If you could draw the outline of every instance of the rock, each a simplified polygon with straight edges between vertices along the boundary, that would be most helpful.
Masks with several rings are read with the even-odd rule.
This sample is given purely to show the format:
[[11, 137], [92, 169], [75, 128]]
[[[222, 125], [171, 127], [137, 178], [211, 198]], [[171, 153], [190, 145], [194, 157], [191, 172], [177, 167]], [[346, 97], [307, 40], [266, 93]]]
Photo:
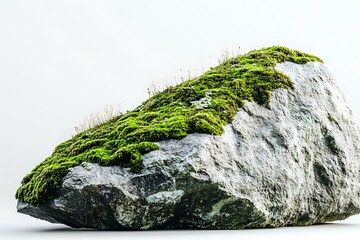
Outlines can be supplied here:
[[89, 162], [73, 168], [64, 178], [56, 198], [38, 207], [19, 201], [17, 207], [19, 212], [52, 222], [61, 223], [78, 228], [82, 227], [101, 229], [164, 229], [185, 228], [230, 229], [273, 227], [289, 225], [307, 225], [344, 219], [360, 212], [360, 132], [341, 92], [324, 64], [317, 62], [309, 62], [303, 65], [287, 62], [276, 64], [276, 69], [283, 72], [290, 77], [294, 84], [292, 89], [278, 89], [272, 92], [269, 105], [261, 106], [254, 102], [247, 102], [235, 116], [233, 122], [225, 127], [224, 134], [217, 136], [195, 133], [180, 140], [164, 140], [156, 143], [160, 150], [153, 151], [142, 156], [144, 168], [140, 174], [132, 173], [129, 169], [118, 166], [100, 166]]

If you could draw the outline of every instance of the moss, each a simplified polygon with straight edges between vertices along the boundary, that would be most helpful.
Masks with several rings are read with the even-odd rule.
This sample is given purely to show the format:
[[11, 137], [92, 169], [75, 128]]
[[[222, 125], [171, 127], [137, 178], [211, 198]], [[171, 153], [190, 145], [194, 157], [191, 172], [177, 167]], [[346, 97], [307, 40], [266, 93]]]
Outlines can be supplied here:
[[142, 165], [141, 158], [141, 154], [147, 153], [154, 150], [158, 150], [159, 148], [155, 143], [149, 142], [142, 142], [138, 144], [130, 144], [126, 146], [121, 148], [115, 152], [115, 155], [118, 160], [121, 160], [120, 164], [125, 167], [130, 167], [131, 171], [138, 173], [140, 172], [142, 167], [140, 166]]
[[288, 77], [273, 68], [278, 62], [289, 61], [301, 64], [312, 61], [322, 62], [319, 58], [283, 47], [277, 46], [255, 50], [228, 60], [216, 67], [212, 68], [201, 76], [182, 83], [174, 87], [170, 87], [149, 99], [136, 109], [77, 135], [56, 147], [52, 155], [36, 167], [22, 181], [22, 185], [17, 191], [16, 196], [19, 200], [36, 205], [43, 203], [55, 197], [56, 191], [61, 185], [62, 179], [71, 168], [86, 162], [98, 163], [105, 166], [118, 165], [129, 168], [136, 173], [141, 172], [142, 166], [141, 155], [148, 152], [158, 149], [158, 147], [154, 142], [166, 139], [180, 139], [191, 133], [195, 132], [218, 135], [223, 133], [223, 126], [231, 122], [235, 114], [243, 105], [245, 100], [254, 101], [262, 105], [268, 104], [271, 92], [278, 88], [290, 88], [294, 86]]

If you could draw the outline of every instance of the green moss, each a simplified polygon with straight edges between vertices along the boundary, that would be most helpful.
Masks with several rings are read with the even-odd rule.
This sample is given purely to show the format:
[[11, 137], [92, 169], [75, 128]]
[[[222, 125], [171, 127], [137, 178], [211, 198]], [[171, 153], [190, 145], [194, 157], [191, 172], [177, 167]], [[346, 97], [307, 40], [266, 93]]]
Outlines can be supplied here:
[[292, 83], [288, 77], [273, 68], [279, 62], [289, 61], [301, 64], [312, 61], [322, 62], [319, 58], [283, 47], [276, 46], [259, 50], [255, 50], [228, 60], [216, 67], [212, 68], [201, 76], [182, 83], [174, 87], [170, 87], [162, 92], [150, 98], [135, 110], [79, 134], [56, 147], [52, 155], [36, 167], [31, 173], [24, 177], [21, 187], [17, 191], [16, 196], [19, 200], [36, 205], [42, 204], [56, 195], [56, 191], [61, 185], [62, 179], [70, 168], [77, 166], [84, 162], [98, 163], [105, 166], [114, 165], [129, 167], [131, 171], [137, 173], [141, 172], [142, 166], [141, 155], [148, 152], [158, 149], [158, 147], [154, 142], [166, 139], [180, 139], [191, 133], [202, 133], [218, 135], [223, 133], [223, 126], [231, 122], [235, 114], [244, 103], [244, 100], [253, 101], [263, 105], [268, 104], [271, 92], [278, 88], [292, 88]]

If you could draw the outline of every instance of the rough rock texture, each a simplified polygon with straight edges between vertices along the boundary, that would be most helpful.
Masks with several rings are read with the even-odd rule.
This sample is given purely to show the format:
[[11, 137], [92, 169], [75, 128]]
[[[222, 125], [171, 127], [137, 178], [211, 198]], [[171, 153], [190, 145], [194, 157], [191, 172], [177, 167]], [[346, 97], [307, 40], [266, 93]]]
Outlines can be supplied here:
[[306, 225], [343, 219], [360, 212], [360, 132], [346, 103], [342, 94], [325, 66], [317, 61], [302, 65], [287, 62], [277, 65], [276, 69], [288, 75], [294, 83], [294, 89], [279, 89], [273, 92], [268, 106], [264, 107], [249, 101], [236, 115], [233, 122], [225, 127], [225, 133], [219, 137], [203, 134], [191, 134], [181, 140], [168, 140], [157, 142], [161, 149], [143, 155], [144, 168], [141, 174], [135, 174], [118, 166], [102, 167], [95, 164], [86, 163], [72, 169], [65, 177], [57, 198], [39, 207], [19, 202], [17, 211], [45, 220], [62, 223], [75, 227], [85, 227], [101, 229], [136, 229], [191, 228], [229, 229], [264, 227], [277, 227], [287, 225]]

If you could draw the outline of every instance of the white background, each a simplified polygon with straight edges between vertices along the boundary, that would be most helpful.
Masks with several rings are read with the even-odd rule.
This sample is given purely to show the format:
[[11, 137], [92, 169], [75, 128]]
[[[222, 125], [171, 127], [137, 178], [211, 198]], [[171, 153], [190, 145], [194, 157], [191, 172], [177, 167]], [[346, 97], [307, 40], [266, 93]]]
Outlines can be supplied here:
[[360, 233], [360, 217], [356, 216], [340, 223], [301, 228], [289, 228], [235, 231], [109, 232], [71, 231], [64, 227], [50, 224], [16, 213], [15, 192], [23, 176], [50, 154], [56, 145], [69, 138], [74, 132], [74, 127], [91, 113], [97, 112], [109, 105], [120, 106], [123, 111], [134, 108], [147, 98], [147, 87], [154, 81], [172, 80], [187, 76], [189, 71], [195, 75], [217, 64], [222, 52], [228, 48], [245, 53], [250, 50], [275, 45], [282, 45], [316, 55], [323, 59], [345, 94], [356, 118], [360, 120], [360, 50], [359, 46], [360, 40], [360, 0], [325, 1], [316, 0], [288, 1], [175, 0], [161, 1], [157, 0], [99, 1], [86, 0], [34, 1], [0, 0], [0, 200], [0, 239], [19, 238], [26, 239], [57, 238], [100, 238], [183, 238], [230, 238], [303, 239], [307, 237], [321, 239], [356, 238]]

